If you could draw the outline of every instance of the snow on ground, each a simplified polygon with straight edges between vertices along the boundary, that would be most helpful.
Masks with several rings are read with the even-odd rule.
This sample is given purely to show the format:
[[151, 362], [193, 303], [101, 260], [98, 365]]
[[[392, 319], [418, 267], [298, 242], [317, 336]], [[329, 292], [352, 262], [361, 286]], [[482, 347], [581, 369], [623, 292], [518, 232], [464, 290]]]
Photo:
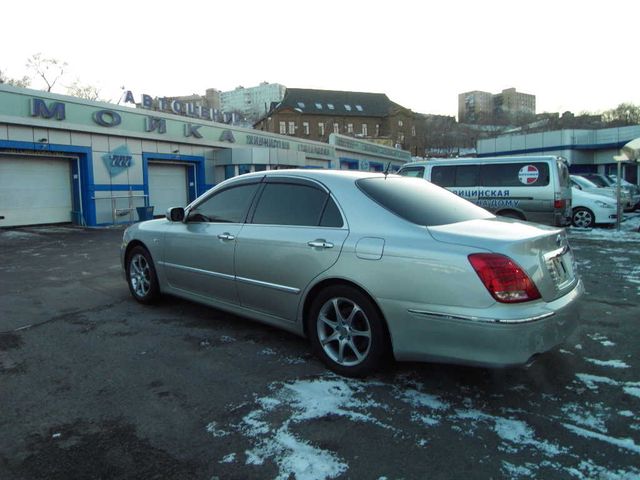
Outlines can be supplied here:
[[[478, 388], [465, 386], [447, 396], [429, 391], [424, 384], [401, 374], [389, 382], [348, 379], [327, 374], [317, 378], [270, 384], [268, 395], [255, 397], [251, 403], [253, 409], [233, 425], [221, 426], [212, 421], [207, 427], [209, 433], [218, 436], [231, 430], [247, 439], [251, 447], [239, 452], [226, 452], [218, 461], [222, 463], [243, 462], [247, 465], [262, 465], [269, 461], [278, 467], [277, 479], [330, 479], [345, 474], [349, 476], [349, 464], [344, 452], [322, 448], [304, 437], [304, 425], [322, 425], [319, 420], [337, 416], [340, 421], [367, 424], [378, 431], [382, 438], [387, 434], [394, 438], [402, 438], [415, 448], [428, 452], [433, 445], [452, 435], [463, 442], [472, 442], [477, 445], [497, 444], [489, 449], [500, 457], [501, 473], [508, 478], [542, 478], [550, 471], [576, 478], [628, 479], [640, 477], [640, 470], [634, 462], [611, 470], [584, 456], [583, 442], [593, 442], [590, 448], [595, 454], [601, 450], [603, 444], [626, 451], [633, 456], [640, 454], [640, 445], [628, 434], [640, 428], [633, 421], [637, 415], [631, 410], [616, 410], [601, 402], [603, 388], [619, 389], [631, 396], [640, 396], [640, 382], [622, 381], [603, 376], [579, 373], [571, 386], [582, 401], [563, 403], [558, 395], [542, 395], [526, 386], [518, 384], [510, 390], [519, 396], [538, 396], [532, 403], [547, 402], [557, 407], [557, 413], [544, 415], [528, 410], [494, 405], [482, 398], [482, 391]], [[631, 420], [627, 433], [620, 435], [620, 427], [614, 421], [615, 431], [609, 432], [608, 424], [621, 416]], [[562, 426], [572, 439], [571, 444], [563, 444], [554, 425]], [[504, 394], [495, 397], [505, 399]]]
[[605, 240], [613, 242], [620, 242], [635, 241], [640, 242], [640, 213], [633, 213], [625, 214], [623, 223], [622, 221], [619, 232], [615, 225], [611, 228], [596, 228], [584, 229], [572, 227], [568, 228], [567, 230], [571, 238], [582, 239]]

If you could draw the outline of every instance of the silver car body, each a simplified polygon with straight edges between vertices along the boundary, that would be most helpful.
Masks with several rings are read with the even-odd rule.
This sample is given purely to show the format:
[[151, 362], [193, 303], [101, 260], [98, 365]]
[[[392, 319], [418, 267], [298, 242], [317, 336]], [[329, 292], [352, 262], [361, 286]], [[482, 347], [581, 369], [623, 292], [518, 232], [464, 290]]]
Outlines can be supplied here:
[[[244, 223], [191, 223], [161, 219], [134, 224], [125, 231], [122, 249], [122, 262], [126, 263], [127, 253], [134, 245], [144, 245], [151, 254], [162, 292], [202, 303], [307, 336], [304, 319], [310, 302], [321, 288], [338, 283], [356, 286], [372, 299], [384, 318], [395, 358], [399, 360], [420, 360], [494, 366], [524, 364], [533, 356], [555, 347], [569, 335], [579, 320], [579, 299], [583, 289], [564, 230], [535, 224], [496, 217], [484, 211], [483, 218], [431, 227], [412, 223], [381, 206], [355, 185], [358, 180], [368, 178], [387, 178], [383, 174], [321, 170], [280, 170], [242, 175], [223, 182], [185, 209], [187, 213], [210, 195], [236, 182], [267, 177], [311, 181], [330, 193], [345, 222], [341, 228], [264, 225]], [[469, 263], [468, 255], [479, 252], [496, 252], [512, 257], [534, 282], [543, 298], [525, 303], [507, 304], [496, 302]], [[430, 188], [441, 189], [421, 180], [389, 175], [394, 182], [419, 182]], [[444, 190], [443, 194], [460, 200]]]

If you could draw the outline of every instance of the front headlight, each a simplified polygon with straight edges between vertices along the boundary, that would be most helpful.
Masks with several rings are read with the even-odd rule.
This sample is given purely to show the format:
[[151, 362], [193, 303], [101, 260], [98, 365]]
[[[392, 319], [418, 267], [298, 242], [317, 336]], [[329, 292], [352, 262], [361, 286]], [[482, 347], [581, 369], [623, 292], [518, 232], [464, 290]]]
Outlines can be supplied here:
[[611, 209], [615, 209], [615, 206], [611, 204], [601, 201], [598, 200], [594, 202], [597, 205], [601, 208]]

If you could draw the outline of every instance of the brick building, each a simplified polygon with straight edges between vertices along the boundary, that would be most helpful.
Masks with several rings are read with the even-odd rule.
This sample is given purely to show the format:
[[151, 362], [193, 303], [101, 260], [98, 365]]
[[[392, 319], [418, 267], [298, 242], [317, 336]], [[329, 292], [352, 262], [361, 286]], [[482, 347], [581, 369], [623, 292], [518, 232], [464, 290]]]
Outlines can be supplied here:
[[424, 123], [421, 116], [391, 101], [385, 94], [376, 93], [288, 88], [281, 102], [272, 104], [271, 108], [265, 117], [254, 124], [255, 129], [323, 142], [327, 142], [330, 134], [334, 133], [359, 138], [408, 151], [415, 156], [424, 156]]

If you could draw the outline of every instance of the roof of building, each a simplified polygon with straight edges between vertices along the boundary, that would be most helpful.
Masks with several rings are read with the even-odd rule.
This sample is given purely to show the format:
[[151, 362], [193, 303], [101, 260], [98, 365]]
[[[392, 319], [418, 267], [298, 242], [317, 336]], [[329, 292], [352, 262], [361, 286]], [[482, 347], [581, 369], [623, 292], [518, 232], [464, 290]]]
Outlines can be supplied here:
[[385, 93], [376, 93], [326, 90], [288, 88], [282, 101], [272, 105], [270, 114], [277, 111], [289, 108], [302, 113], [318, 115], [330, 115], [372, 117], [384, 117], [390, 114], [393, 109], [404, 108], [390, 100]]

